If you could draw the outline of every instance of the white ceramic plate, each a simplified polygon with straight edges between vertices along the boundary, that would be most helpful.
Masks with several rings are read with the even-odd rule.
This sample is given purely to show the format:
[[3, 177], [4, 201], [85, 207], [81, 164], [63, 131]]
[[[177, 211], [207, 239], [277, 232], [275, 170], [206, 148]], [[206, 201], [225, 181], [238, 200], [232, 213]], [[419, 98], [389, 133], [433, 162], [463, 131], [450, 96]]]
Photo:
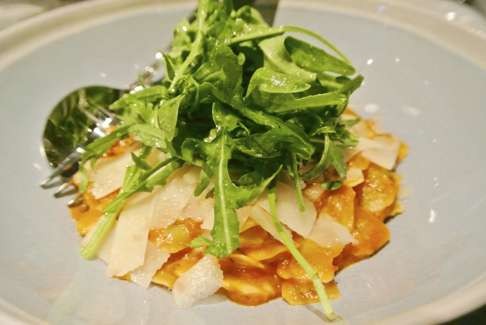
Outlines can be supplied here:
[[[435, 323], [460, 315], [486, 302], [486, 244], [484, 211], [486, 207], [486, 178], [484, 142], [486, 138], [486, 41], [484, 23], [465, 9], [439, 1], [395, 1], [359, 0], [307, 1], [284, 1], [277, 16], [277, 24], [304, 25], [326, 35], [348, 54], [366, 78], [365, 84], [353, 98], [352, 103], [362, 114], [378, 118], [384, 128], [400, 136], [410, 145], [411, 154], [401, 168], [408, 194], [405, 213], [390, 222], [392, 242], [374, 257], [347, 269], [336, 277], [343, 295], [333, 306], [350, 323]], [[79, 259], [79, 240], [63, 201], [53, 199], [50, 193], [40, 189], [37, 184], [49, 171], [40, 150], [40, 140], [45, 117], [57, 101], [71, 90], [84, 85], [107, 84], [122, 87], [128, 84], [142, 67], [151, 61], [155, 52], [169, 42], [173, 26], [192, 9], [193, 2], [106, 0], [88, 2], [58, 10], [17, 25], [0, 34], [0, 176], [2, 188], [0, 198], [0, 322], [71, 324], [222, 324], [230, 320], [232, 324], [313, 324], [321, 322], [315, 307], [291, 307], [278, 300], [256, 308], [247, 308], [224, 301], [209, 301], [188, 310], [175, 309], [169, 293], [156, 287], [144, 290], [129, 283], [105, 278], [103, 264]]]

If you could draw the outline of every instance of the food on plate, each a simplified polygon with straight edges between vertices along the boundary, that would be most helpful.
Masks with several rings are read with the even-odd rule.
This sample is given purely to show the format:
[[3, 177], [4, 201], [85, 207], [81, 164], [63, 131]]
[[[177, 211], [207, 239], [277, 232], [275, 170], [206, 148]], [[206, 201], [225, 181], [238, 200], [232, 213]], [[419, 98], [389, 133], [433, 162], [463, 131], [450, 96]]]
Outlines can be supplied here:
[[[256, 10], [247, 6], [234, 10], [230, 1], [201, 0], [194, 21], [183, 20], [175, 29], [172, 49], [164, 55], [166, 77], [160, 82], [125, 94], [109, 107], [121, 122], [111, 133], [87, 145], [78, 173], [72, 179], [84, 198], [70, 210], [82, 239], [81, 255], [88, 259], [99, 258], [107, 264], [107, 274], [147, 287], [152, 283], [170, 288], [177, 305], [187, 307], [215, 293], [220, 293], [242, 305], [257, 305], [279, 297], [294, 305], [320, 302], [327, 317], [333, 319], [335, 315], [328, 300], [340, 296], [335, 281], [335, 274], [348, 265], [373, 255], [389, 241], [390, 235], [385, 223], [388, 218], [402, 212], [399, 200], [400, 180], [395, 171], [397, 164], [406, 156], [407, 148], [399, 139], [378, 129], [372, 121], [362, 119], [348, 107], [349, 98], [363, 80], [347, 58], [326, 39], [307, 29], [293, 26], [269, 27]], [[300, 34], [313, 38], [313, 44], [296, 38]]]

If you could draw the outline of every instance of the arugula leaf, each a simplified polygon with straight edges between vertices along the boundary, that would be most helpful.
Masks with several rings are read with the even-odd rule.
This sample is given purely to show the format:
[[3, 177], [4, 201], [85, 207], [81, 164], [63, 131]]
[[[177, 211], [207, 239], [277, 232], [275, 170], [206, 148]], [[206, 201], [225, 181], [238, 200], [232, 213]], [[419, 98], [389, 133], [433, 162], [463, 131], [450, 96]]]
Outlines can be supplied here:
[[167, 54], [163, 54], [164, 59], [165, 75], [168, 81], [172, 81], [174, 77], [175, 73], [175, 65], [176, 65], [172, 58]]
[[217, 93], [217, 97], [222, 101], [228, 103], [231, 101], [235, 94], [241, 94], [242, 68], [239, 63], [238, 56], [234, 54], [232, 50], [228, 46], [220, 45], [213, 49], [209, 55], [208, 61], [204, 64], [195, 72], [194, 79], [200, 83], [204, 83], [211, 88], [213, 92]]
[[267, 110], [279, 114], [285, 114], [302, 112], [316, 109], [320, 110], [325, 107], [331, 107], [336, 106], [341, 107], [345, 105], [347, 101], [347, 97], [339, 92], [329, 92], [329, 93], [313, 95], [308, 96], [299, 98], [293, 98], [285, 97], [279, 100], [278, 97], [274, 97], [269, 100], [274, 102], [269, 104]]
[[191, 68], [196, 62], [202, 53], [203, 51], [203, 45], [205, 33], [207, 29], [207, 26], [205, 26], [205, 22], [208, 17], [211, 0], [200, 0], [199, 3], [196, 16], [196, 36], [193, 42], [189, 46], [189, 53], [182, 63], [178, 66], [174, 66], [173, 77], [170, 83], [169, 93], [176, 93], [179, 83], [184, 76]]
[[335, 142], [329, 142], [329, 146], [328, 153], [329, 164], [334, 167], [340, 178], [343, 179], [346, 177], [346, 173], [347, 169], [346, 164], [344, 160], [344, 147], [334, 143]]
[[326, 134], [324, 137], [324, 148], [321, 157], [315, 166], [310, 170], [303, 175], [304, 180], [310, 180], [322, 174], [324, 170], [330, 167], [334, 168], [341, 180], [346, 177], [347, 170], [347, 166], [344, 160], [344, 152], [345, 146], [339, 144], [332, 140], [330, 135]]
[[284, 27], [284, 31], [289, 32], [301, 33], [314, 38], [326, 46], [331, 49], [345, 62], [349, 64], [350, 64], [350, 60], [331, 42], [325, 38], [321, 35], [306, 28], [301, 27], [297, 26], [289, 26], [289, 25]]
[[175, 137], [177, 130], [177, 124], [180, 106], [184, 98], [183, 94], [178, 96], [170, 99], [162, 103], [159, 108], [158, 119], [158, 125], [163, 132], [166, 140], [170, 142]]
[[202, 169], [201, 169], [199, 181], [194, 191], [194, 196], [199, 196], [209, 185], [211, 180], [204, 170]]
[[241, 126], [241, 119], [235, 114], [229, 110], [225, 108], [220, 102], [214, 102], [212, 109], [212, 115], [214, 123], [217, 128], [225, 128], [229, 132], [234, 130]]
[[332, 56], [323, 50], [308, 43], [289, 36], [284, 41], [285, 46], [293, 62], [297, 64], [301, 68], [318, 73], [327, 72], [331, 72], [346, 75], [351, 75], [355, 73], [355, 69], [346, 62]]
[[85, 148], [85, 152], [82, 157], [82, 163], [92, 159], [96, 159], [100, 157], [106, 153], [116, 142], [124, 138], [128, 135], [131, 125], [126, 125], [118, 128], [111, 133], [103, 137], [97, 139], [89, 144]]
[[139, 91], [125, 94], [119, 99], [111, 104], [110, 107], [111, 110], [121, 110], [126, 108], [134, 103], [142, 103], [147, 102], [154, 103], [168, 96], [168, 89], [164, 86], [157, 85], [151, 87], [145, 88]]
[[211, 243], [211, 240], [206, 237], [202, 236], [198, 236], [190, 242], [190, 247], [193, 248], [198, 248], [202, 247], [207, 246]]
[[78, 172], [81, 178], [80, 183], [78, 187], [78, 189], [80, 193], [84, 193], [87, 191], [89, 183], [89, 180], [85, 164], [80, 164]]
[[[175, 69], [176, 66], [180, 66], [187, 55], [190, 49], [193, 38], [191, 37], [194, 32], [194, 26], [186, 19], [184, 19], [179, 22], [174, 31], [173, 35], [173, 39], [171, 44], [171, 48], [170, 52], [164, 55], [169, 56], [172, 63], [172, 67]], [[173, 71], [171, 72], [170, 82], [173, 78]]]
[[135, 165], [138, 170], [148, 170], [150, 169], [150, 165], [144, 160], [140, 157], [133, 153], [131, 153], [131, 158]]
[[211, 232], [212, 239], [207, 248], [207, 252], [218, 257], [223, 257], [230, 254], [239, 247], [239, 225], [236, 213], [236, 209], [245, 205], [258, 197], [279, 173], [281, 169], [281, 166], [269, 177], [259, 183], [248, 186], [236, 186], [231, 179], [229, 172], [229, 161], [232, 155], [233, 145], [230, 139], [224, 129], [214, 142], [214, 151], [211, 156], [208, 163], [214, 174], [215, 182], [215, 217], [213, 230]]
[[298, 164], [296, 154], [291, 152], [289, 155], [290, 155], [290, 163], [288, 166], [288, 170], [294, 181], [294, 185], [296, 193], [297, 200], [299, 207], [300, 211], [304, 211], [305, 209], [303, 194], [300, 175], [298, 169]]
[[260, 91], [268, 93], [297, 93], [302, 92], [308, 90], [311, 86], [307, 83], [301, 80], [291, 76], [281, 73], [272, 70], [267, 67], [263, 67], [255, 71], [249, 84], [247, 89], [246, 96], [249, 96], [253, 91], [257, 89]]
[[260, 196], [277, 176], [283, 168], [281, 164], [275, 171], [274, 173], [265, 179], [261, 180], [260, 182], [256, 182], [251, 185], [237, 187], [238, 196], [236, 194], [236, 199], [237, 207], [241, 207], [254, 200]]
[[231, 146], [227, 135], [223, 133], [216, 142], [217, 146], [216, 156], [212, 157], [215, 161], [211, 162], [216, 164], [215, 173], [215, 213], [214, 226], [211, 232], [212, 240], [207, 249], [207, 252], [218, 257], [223, 257], [228, 255], [238, 248], [239, 244], [239, 225], [236, 213], [237, 204], [235, 187], [230, 178], [228, 171], [228, 162], [231, 156]]
[[231, 18], [226, 20], [224, 29], [219, 37], [223, 43], [233, 45], [239, 43], [251, 41], [257, 41], [264, 38], [281, 34], [284, 32], [282, 28], [273, 28], [268, 26], [258, 11], [251, 7], [246, 5], [241, 7], [236, 11], [232, 13]]
[[294, 63], [292, 61], [284, 45], [285, 37], [281, 36], [270, 38], [264, 40], [259, 43], [259, 46], [265, 55], [265, 66], [270, 66], [275, 69], [282, 72], [293, 76], [300, 79], [305, 82], [311, 82], [316, 80], [316, 75], [314, 72], [310, 72], [299, 67]]
[[324, 143], [322, 152], [321, 156], [319, 160], [313, 168], [305, 173], [302, 177], [306, 180], [310, 180], [314, 178], [323, 173], [328, 164], [329, 156], [329, 151], [332, 144], [329, 135], [326, 134], [324, 138]]
[[136, 124], [129, 127], [129, 133], [137, 140], [148, 146], [153, 147], [160, 148], [164, 148], [165, 134], [161, 129], [154, 127], [148, 124]]
[[345, 84], [351, 80], [348, 77], [339, 75], [337, 76], [323, 72], [319, 73], [318, 74], [317, 79], [320, 85], [328, 91], [336, 91], [342, 89], [344, 85]]
[[331, 191], [339, 189], [343, 184], [344, 183], [340, 180], [334, 180], [336, 181], [331, 181], [324, 183], [321, 184], [321, 187], [327, 190], [331, 190]]
[[354, 91], [360, 87], [364, 79], [364, 77], [360, 75], [358, 75], [358, 76], [351, 80], [345, 83], [344, 84], [342, 88], [340, 90], [341, 93], [345, 94], [349, 97]]
[[258, 40], [276, 36], [284, 33], [284, 30], [281, 28], [267, 28], [259, 30], [255, 30], [249, 33], [240, 35], [231, 39], [230, 44], [235, 44], [248, 41], [254, 40]]
[[314, 146], [310, 142], [306, 134], [296, 126], [286, 123], [277, 117], [273, 116], [261, 111], [253, 110], [244, 106], [238, 106], [234, 107], [243, 115], [247, 118], [256, 123], [270, 128], [277, 129], [279, 133], [283, 136], [291, 137], [295, 145], [294, 148], [298, 150], [298, 154], [304, 159], [310, 159], [310, 158], [314, 152]]
[[246, 137], [239, 138], [235, 142], [237, 149], [247, 155], [257, 158], [272, 158], [284, 156], [287, 149], [288, 150], [303, 157], [307, 157], [312, 154], [311, 148], [309, 147], [303, 146], [303, 142], [297, 137], [294, 132], [290, 132], [289, 129], [275, 128], [263, 133], [255, 133]]

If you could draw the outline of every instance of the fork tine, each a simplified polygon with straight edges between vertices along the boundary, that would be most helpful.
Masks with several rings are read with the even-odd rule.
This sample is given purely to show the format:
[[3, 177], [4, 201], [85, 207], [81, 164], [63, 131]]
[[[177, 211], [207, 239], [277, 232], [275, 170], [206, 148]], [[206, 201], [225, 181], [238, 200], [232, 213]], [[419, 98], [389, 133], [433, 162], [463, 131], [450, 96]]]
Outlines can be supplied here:
[[63, 183], [54, 194], [55, 199], [56, 198], [60, 198], [66, 196], [71, 195], [76, 193], [78, 189], [77, 186], [71, 183]]
[[74, 198], [68, 202], [68, 207], [72, 208], [73, 207], [80, 205], [84, 201], [83, 199], [83, 195], [78, 193], [75, 198]]
[[66, 181], [63, 177], [59, 177], [51, 175], [41, 182], [40, 186], [44, 189], [48, 189], [59, 186], [66, 182]]
[[45, 189], [48, 189], [59, 185], [59, 180], [56, 181], [57, 178], [59, 178], [61, 182], [65, 182], [65, 180], [62, 176], [63, 172], [68, 170], [76, 163], [80, 161], [81, 155], [86, 151], [81, 147], [77, 147], [74, 151], [65, 158], [53, 171], [45, 180], [41, 182], [40, 186]]

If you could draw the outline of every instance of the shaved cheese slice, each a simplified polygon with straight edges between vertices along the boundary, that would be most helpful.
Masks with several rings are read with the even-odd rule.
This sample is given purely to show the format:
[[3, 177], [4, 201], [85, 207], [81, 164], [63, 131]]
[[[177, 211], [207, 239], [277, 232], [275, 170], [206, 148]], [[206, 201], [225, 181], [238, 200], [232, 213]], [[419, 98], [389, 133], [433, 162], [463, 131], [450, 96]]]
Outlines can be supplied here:
[[172, 177], [168, 184], [163, 187], [160, 193], [155, 206], [153, 218], [151, 224], [151, 228], [165, 228], [177, 220], [181, 220], [189, 218], [202, 222], [202, 229], [212, 229], [214, 222], [214, 198], [206, 198], [207, 193], [212, 189], [209, 185], [198, 197], [194, 197], [194, 192], [198, 183], [201, 169], [197, 167], [190, 167], [188, 168], [183, 168]]
[[[317, 214], [314, 206], [310, 200], [305, 197], [303, 200], [305, 209], [302, 211], [300, 210], [294, 188], [284, 183], [278, 183], [276, 187], [277, 203], [277, 212], [279, 220], [286, 225], [292, 230], [305, 237], [310, 233], [314, 224]], [[270, 212], [269, 204], [265, 194], [265, 199], [261, 199], [256, 203], [268, 212]]]
[[131, 272], [130, 275], [130, 280], [135, 283], [143, 287], [147, 288], [150, 284], [154, 275], [166, 262], [171, 254], [161, 251], [154, 243], [148, 242], [146, 251], [144, 264]]
[[191, 268], [186, 272], [184, 273], [175, 281], [172, 292], [174, 300], [177, 306], [182, 307], [190, 307], [197, 301], [208, 297], [216, 292], [223, 285], [223, 273], [216, 258], [210, 255], [206, 255]]
[[180, 172], [176, 172], [175, 174], [166, 185], [162, 187], [156, 200], [153, 217], [150, 225], [151, 229], [161, 228], [165, 228], [179, 219], [184, 219], [183, 210], [194, 196], [193, 194], [196, 186], [196, 184], [191, 184], [183, 180], [184, 171]]
[[345, 160], [348, 161], [356, 154], [361, 153], [363, 157], [376, 164], [384, 168], [389, 170], [393, 169], [396, 163], [401, 145], [400, 141], [394, 137], [387, 135], [379, 135], [372, 139], [364, 137], [360, 137], [357, 146], [350, 150], [346, 151], [345, 156]]
[[361, 169], [356, 167], [350, 167], [349, 169], [348, 167], [346, 178], [344, 184], [350, 187], [353, 187], [358, 185], [364, 182], [364, 175]]
[[122, 276], [140, 266], [144, 263], [146, 249], [147, 245], [150, 220], [152, 215], [154, 200], [158, 194], [157, 190], [151, 193], [137, 193], [126, 204], [120, 215], [115, 229], [115, 233], [107, 270], [108, 276]]
[[[271, 214], [265, 210], [265, 209], [258, 205], [254, 205], [252, 208], [251, 212], [251, 218], [261, 227], [266, 231], [273, 237], [279, 241], [282, 242], [280, 238], [279, 234], [273, 222]], [[285, 227], [284, 229], [288, 232], [288, 231]]]
[[[209, 198], [200, 202], [194, 201], [198, 203], [193, 206], [190, 202], [190, 205], [184, 210], [188, 215], [192, 215], [202, 220], [201, 228], [207, 230], [212, 230], [214, 223], [214, 198]], [[251, 215], [251, 206], [246, 206], [236, 210], [239, 223], [240, 231], [241, 232], [245, 223]], [[199, 210], [196, 212], [188, 212], [194, 210]]]
[[344, 246], [349, 243], [357, 243], [356, 239], [354, 238], [346, 227], [337, 222], [331, 217], [325, 213], [321, 213], [314, 226], [311, 232], [307, 238], [312, 240], [322, 247]]
[[214, 198], [202, 198], [201, 199], [202, 195], [198, 197], [192, 197], [187, 205], [182, 212], [181, 217], [186, 218], [191, 218], [198, 221], [202, 222], [201, 229], [211, 230], [213, 228], [214, 220]]
[[199, 177], [201, 169], [202, 168], [196, 167], [189, 167], [184, 173], [182, 177], [183, 181], [187, 184], [197, 185], [198, 181], [199, 181]]
[[[192, 195], [188, 203], [182, 212], [182, 218], [191, 218], [198, 221], [202, 222], [201, 229], [210, 230], [213, 228], [214, 220], [214, 198], [206, 198], [207, 194], [212, 190], [212, 186], [208, 185], [205, 190], [196, 197]], [[191, 167], [183, 176], [184, 182], [192, 185], [195, 189], [199, 181], [201, 170], [201, 168], [197, 167]]]
[[239, 228], [241, 233], [242, 232], [244, 228], [246, 221], [251, 217], [252, 211], [252, 207], [250, 206], [245, 206], [243, 207], [236, 210], [236, 211], [239, 223]]
[[368, 138], [374, 135], [375, 131], [371, 128], [369, 123], [367, 121], [361, 120], [361, 121], [351, 127], [350, 130], [352, 133], [359, 137], [363, 137]]
[[89, 179], [92, 183], [91, 192], [95, 199], [101, 198], [117, 190], [122, 186], [125, 173], [127, 167], [133, 164], [131, 157], [131, 151], [127, 150], [125, 153], [112, 157], [103, 158], [97, 161], [90, 174]]
[[97, 255], [99, 259], [100, 259], [107, 264], [109, 264], [111, 254], [111, 250], [113, 245], [115, 234], [114, 236], [115, 232], [112, 230], [100, 248]]
[[378, 136], [372, 139], [366, 138], [359, 138], [358, 146], [354, 149], [358, 152], [361, 152], [362, 156], [372, 162], [384, 168], [389, 170], [393, 169], [396, 163], [399, 151], [400, 145], [400, 141], [394, 137], [388, 136]]

